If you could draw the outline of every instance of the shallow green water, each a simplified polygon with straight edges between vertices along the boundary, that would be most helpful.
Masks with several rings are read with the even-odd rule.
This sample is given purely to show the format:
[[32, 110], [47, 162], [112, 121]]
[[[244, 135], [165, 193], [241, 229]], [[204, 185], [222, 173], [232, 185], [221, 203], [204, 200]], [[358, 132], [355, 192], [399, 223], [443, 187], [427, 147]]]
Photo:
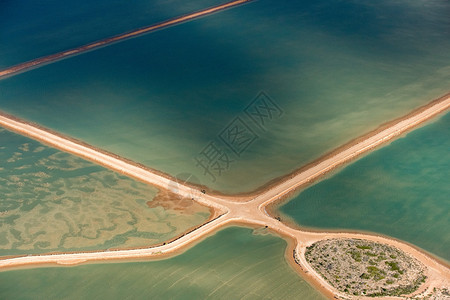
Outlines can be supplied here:
[[140, 247], [164, 242], [207, 220], [210, 214], [208, 208], [192, 203], [178, 207], [176, 201], [167, 201], [148, 206], [147, 202], [154, 203], [158, 189], [123, 176], [72, 155], [50, 148], [28, 138], [10, 132], [0, 128], [0, 255], [10, 255], [40, 253], [52, 251], [93, 250], [121, 247]]
[[291, 217], [301, 225], [322, 228], [364, 230], [381, 233], [407, 241], [445, 259], [450, 260], [450, 201], [450, 151], [450, 114], [448, 113], [437, 121], [414, 131], [389, 145], [374, 152], [350, 165], [328, 179], [324, 180], [301, 192], [298, 196], [281, 207], [281, 211]]
[[[315, 1], [259, 0], [191, 22], [169, 28], [62, 61], [0, 81], [0, 109], [39, 123], [173, 175], [192, 172], [200, 182], [212, 188], [231, 193], [251, 190], [275, 177], [283, 175], [328, 151], [390, 119], [396, 118], [450, 90], [450, 26], [448, 16], [450, 3], [443, 1], [429, 1], [422, 6], [419, 1], [362, 1]], [[258, 137], [239, 157], [230, 151], [218, 136], [234, 118], [240, 116]], [[261, 129], [244, 114], [244, 109], [262, 89], [266, 91], [285, 113], [279, 118], [266, 119], [265, 130]], [[215, 171], [216, 182], [194, 160], [212, 140], [230, 156], [229, 170]]]
[[286, 243], [279, 238], [271, 235], [252, 235], [252, 230], [234, 227], [223, 230], [192, 248], [183, 254], [167, 260], [150, 262], [103, 264], [68, 267], [41, 268], [3, 272], [0, 273], [0, 298], [5, 299], [118, 299], [283, 299], [298, 299], [311, 300], [324, 298], [308, 284], [289, 266], [284, 257]]

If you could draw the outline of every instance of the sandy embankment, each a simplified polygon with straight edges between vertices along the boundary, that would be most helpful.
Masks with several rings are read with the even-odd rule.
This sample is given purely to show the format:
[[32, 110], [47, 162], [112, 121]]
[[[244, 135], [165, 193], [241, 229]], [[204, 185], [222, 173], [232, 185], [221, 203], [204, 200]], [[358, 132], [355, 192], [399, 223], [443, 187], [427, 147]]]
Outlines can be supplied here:
[[45, 255], [10, 258], [0, 260], [0, 268], [8, 268], [32, 264], [76, 264], [82, 262], [102, 260], [136, 259], [140, 258], [159, 257], [163, 254], [176, 253], [221, 228], [230, 224], [248, 224], [260, 226], [267, 226], [270, 230], [295, 241], [300, 266], [318, 288], [326, 290], [326, 295], [340, 295], [316, 273], [306, 262], [302, 254], [307, 246], [320, 239], [341, 237], [366, 239], [382, 242], [397, 247], [422, 262], [428, 269], [428, 279], [421, 289], [446, 286], [450, 285], [450, 272], [448, 266], [436, 260], [425, 253], [403, 242], [380, 236], [358, 233], [334, 233], [306, 231], [289, 227], [268, 215], [266, 211], [267, 206], [285, 197], [299, 187], [310, 183], [339, 166], [350, 161], [374, 148], [387, 142], [443, 112], [450, 108], [450, 94], [447, 95], [379, 130], [364, 136], [339, 151], [335, 151], [321, 160], [267, 188], [263, 189], [252, 197], [246, 196], [246, 201], [242, 201], [241, 195], [236, 197], [204, 194], [195, 186], [180, 184], [168, 176], [141, 166], [74, 140], [61, 136], [37, 126], [6, 115], [0, 115], [0, 125], [9, 129], [60, 149], [87, 159], [129, 176], [164, 189], [177, 185], [176, 194], [183, 196], [193, 196], [195, 200], [220, 212], [221, 216], [165, 245], [143, 249]]

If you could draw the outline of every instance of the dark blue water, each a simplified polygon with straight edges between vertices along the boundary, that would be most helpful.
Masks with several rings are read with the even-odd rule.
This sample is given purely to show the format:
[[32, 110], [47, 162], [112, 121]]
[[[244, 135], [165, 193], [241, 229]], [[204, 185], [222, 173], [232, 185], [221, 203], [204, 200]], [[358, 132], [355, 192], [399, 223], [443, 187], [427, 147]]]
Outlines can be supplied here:
[[[422, 5], [408, 1], [355, 2], [341, 1], [286, 1], [260, 0], [197, 20], [71, 58], [0, 81], [0, 108], [171, 174], [193, 173], [200, 182], [212, 188], [231, 193], [252, 190], [272, 179], [299, 167], [347, 141], [375, 128], [381, 123], [400, 116], [449, 90], [450, 70], [448, 2], [435, 1]], [[231, 152], [217, 136], [239, 115], [258, 137], [240, 156], [229, 153], [230, 165], [213, 180], [194, 160], [211, 141], [215, 141], [224, 152]], [[268, 121], [262, 130], [246, 117], [244, 109], [260, 91], [265, 91], [284, 112], [282, 117]]]
[[24, 0], [17, 1], [1, 0], [0, 5], [0, 69], [42, 56], [51, 54], [79, 46], [94, 41], [149, 25], [225, 2], [227, 0], [197, 0], [185, 1], [175, 0], [167, 1], [156, 0], [148, 1], [138, 0], [131, 3], [117, 0], [82, 1], [64, 1], [46, 0], [42, 1]]

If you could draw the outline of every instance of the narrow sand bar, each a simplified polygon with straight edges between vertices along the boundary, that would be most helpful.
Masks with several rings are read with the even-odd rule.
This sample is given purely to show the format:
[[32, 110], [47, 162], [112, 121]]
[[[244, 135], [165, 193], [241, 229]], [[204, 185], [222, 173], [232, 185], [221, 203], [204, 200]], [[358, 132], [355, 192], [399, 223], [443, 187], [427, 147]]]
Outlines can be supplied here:
[[302, 272], [320, 289], [326, 291], [326, 295], [344, 296], [322, 279], [306, 261], [304, 254], [308, 246], [319, 240], [331, 238], [359, 238], [384, 243], [398, 248], [425, 264], [427, 280], [414, 294], [431, 292], [435, 288], [450, 287], [450, 271], [449, 267], [420, 250], [404, 242], [389, 238], [370, 234], [341, 232], [315, 232], [292, 228], [273, 218], [266, 211], [266, 207], [284, 197], [299, 187], [315, 180], [339, 166], [395, 138], [428, 120], [448, 110], [450, 106], [450, 94], [446, 95], [378, 130], [363, 136], [342, 149], [334, 151], [309, 167], [303, 168], [293, 175], [284, 178], [278, 182], [247, 197], [230, 196], [203, 194], [198, 187], [177, 183], [175, 179], [77, 141], [60, 135], [38, 126], [5, 114], [0, 114], [0, 126], [30, 137], [44, 143], [87, 159], [129, 176], [164, 189], [175, 186], [176, 190], [171, 189], [172, 192], [185, 197], [190, 197], [203, 204], [215, 209], [219, 217], [165, 245], [143, 249], [137, 249], [81, 253], [73, 253], [6, 258], [0, 261], [0, 269], [37, 264], [54, 264], [69, 265], [92, 261], [150, 258], [175, 253], [223, 227], [233, 224], [246, 224], [266, 227], [270, 230], [294, 241], [296, 260]]
[[224, 4], [209, 8], [173, 19], [154, 25], [138, 29], [125, 33], [94, 42], [89, 44], [54, 54], [46, 56], [16, 65], [6, 69], [0, 70], [0, 79], [7, 77], [57, 61], [63, 59], [102, 47], [104, 47], [110, 44], [158, 30], [202, 17], [227, 9], [252, 1], [250, 0], [235, 0]]

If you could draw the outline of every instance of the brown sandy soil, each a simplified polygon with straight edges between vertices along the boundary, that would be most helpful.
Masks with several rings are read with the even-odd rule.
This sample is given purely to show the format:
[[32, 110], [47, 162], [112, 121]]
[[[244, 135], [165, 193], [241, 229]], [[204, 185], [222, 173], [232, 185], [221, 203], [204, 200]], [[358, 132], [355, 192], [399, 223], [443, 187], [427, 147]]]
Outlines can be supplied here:
[[174, 193], [167, 190], [160, 190], [156, 196], [152, 200], [147, 202], [147, 204], [150, 208], [154, 208], [160, 206], [166, 209], [177, 210], [183, 212], [190, 213], [196, 211], [195, 207], [199, 204], [192, 199], [187, 197], [180, 197]]
[[302, 272], [319, 290], [326, 291], [325, 296], [345, 299], [350, 297], [338, 292], [317, 274], [306, 261], [304, 254], [308, 246], [319, 240], [337, 238], [352, 238], [363, 239], [386, 244], [398, 248], [419, 261], [427, 268], [426, 272], [427, 280], [416, 293], [428, 293], [435, 288], [445, 288], [450, 286], [450, 270], [448, 266], [415, 247], [403, 242], [382, 236], [360, 233], [338, 232], [315, 232], [292, 228], [268, 215], [266, 211], [267, 206], [285, 197], [300, 187], [310, 183], [339, 166], [350, 161], [375, 148], [390, 141], [417, 126], [446, 111], [450, 106], [450, 93], [415, 112], [397, 120], [376, 131], [362, 137], [347, 146], [339, 148], [315, 163], [304, 168], [252, 196], [248, 195], [244, 197], [246, 201], [240, 201], [243, 197], [212, 195], [208, 193], [204, 194], [195, 186], [178, 183], [167, 175], [163, 176], [159, 173], [96, 149], [92, 147], [61, 136], [23, 121], [0, 114], [0, 125], [52, 146], [82, 157], [131, 177], [167, 190], [176, 184], [178, 197], [192, 199], [213, 209], [218, 217], [180, 237], [164, 245], [141, 249], [31, 256], [11, 258], [0, 260], [0, 269], [37, 264], [78, 264], [82, 262], [148, 258], [159, 257], [176, 253], [220, 229], [231, 224], [250, 224], [254, 226], [267, 227], [271, 231], [292, 240], [295, 247], [295, 260]]

